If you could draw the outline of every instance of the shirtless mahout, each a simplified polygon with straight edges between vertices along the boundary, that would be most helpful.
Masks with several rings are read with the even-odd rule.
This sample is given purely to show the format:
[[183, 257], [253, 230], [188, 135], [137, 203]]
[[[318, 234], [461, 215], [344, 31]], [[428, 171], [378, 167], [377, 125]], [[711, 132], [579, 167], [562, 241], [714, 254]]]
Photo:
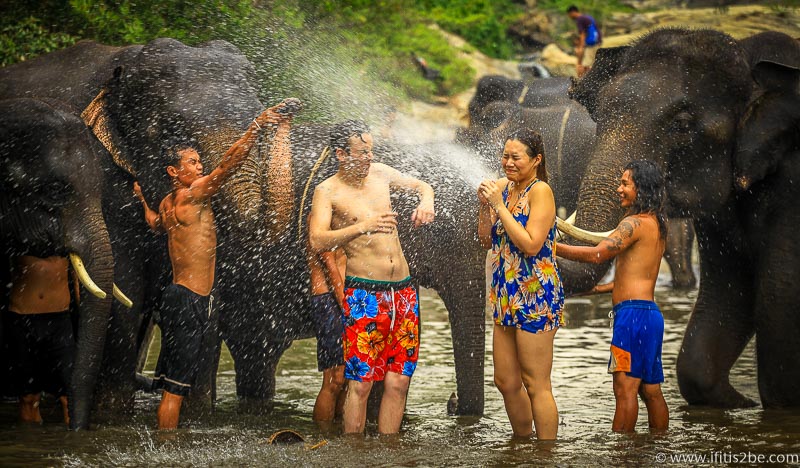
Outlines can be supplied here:
[[344, 332], [342, 305], [344, 301], [343, 274], [346, 260], [342, 249], [315, 253], [308, 247], [308, 265], [310, 273], [310, 303], [317, 341], [317, 354], [318, 370], [323, 373], [323, 383], [315, 403], [312, 419], [323, 424], [331, 423], [337, 415], [341, 413], [341, 398], [345, 383], [344, 374], [343, 336]]
[[619, 432], [633, 432], [638, 415], [637, 393], [646, 404], [650, 429], [667, 430], [669, 415], [660, 385], [664, 380], [661, 356], [665, 320], [654, 300], [654, 291], [666, 239], [666, 219], [663, 212], [666, 195], [663, 173], [650, 161], [633, 161], [626, 166], [617, 189], [622, 207], [628, 209], [627, 215], [608, 238], [593, 247], [581, 247], [558, 243], [557, 254], [565, 259], [593, 263], [602, 263], [617, 257], [614, 282], [594, 287], [593, 292], [612, 292], [614, 318], [610, 360], [608, 370], [613, 376], [613, 384], [616, 406], [612, 430]]
[[68, 259], [60, 256], [38, 257], [25, 255], [13, 259], [11, 287], [8, 308], [3, 314], [4, 343], [8, 351], [9, 373], [13, 390], [19, 397], [19, 418], [21, 422], [42, 423], [39, 407], [41, 393], [45, 391], [59, 397], [62, 405], [64, 422], [69, 423], [67, 393], [72, 373], [75, 353], [75, 341], [72, 318], [69, 310], [70, 300]]
[[386, 165], [372, 162], [373, 138], [367, 125], [357, 121], [346, 121], [332, 129], [330, 147], [338, 162], [338, 172], [318, 185], [314, 193], [309, 224], [309, 240], [313, 253], [342, 248], [347, 259], [343, 306], [345, 329], [344, 341], [345, 377], [348, 389], [344, 405], [344, 433], [362, 433], [365, 426], [367, 400], [374, 381], [384, 381], [384, 391], [378, 415], [378, 432], [385, 434], [398, 433], [401, 424], [409, 385], [417, 363], [419, 347], [419, 316], [418, 295], [411, 279], [408, 265], [402, 251], [397, 230], [397, 221], [391, 205], [390, 187], [416, 192], [421, 199], [411, 216], [415, 227], [432, 222], [434, 217], [434, 190], [426, 183], [406, 175]]
[[[262, 127], [289, 123], [301, 103], [295, 99], [286, 99], [281, 103], [266, 110], [254, 119], [241, 137], [227, 151], [216, 168], [204, 177], [201, 157], [191, 144], [181, 143], [164, 148], [164, 154], [170, 162], [166, 169], [174, 188], [161, 202], [157, 213], [148, 207], [138, 185], [134, 183], [134, 193], [143, 203], [147, 223], [154, 231], [167, 233], [169, 254], [172, 266], [173, 282], [163, 291], [159, 323], [162, 333], [162, 349], [155, 375], [155, 387], [163, 389], [162, 398], [158, 411], [158, 429], [172, 429], [177, 428], [182, 401], [189, 393], [204, 359], [210, 358], [208, 350], [202, 350], [206, 335], [216, 332], [212, 319], [217, 237], [211, 197], [218, 192], [222, 185], [241, 165], [254, 144]], [[272, 145], [274, 151], [289, 151], [288, 145]]]

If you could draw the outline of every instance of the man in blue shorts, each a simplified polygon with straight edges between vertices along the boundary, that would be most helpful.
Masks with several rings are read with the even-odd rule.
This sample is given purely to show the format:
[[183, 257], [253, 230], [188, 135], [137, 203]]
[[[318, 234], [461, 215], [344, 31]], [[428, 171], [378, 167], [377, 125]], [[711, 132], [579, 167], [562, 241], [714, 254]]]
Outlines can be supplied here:
[[559, 243], [556, 250], [559, 256], [570, 260], [594, 263], [601, 263], [617, 258], [614, 282], [594, 287], [592, 293], [612, 292], [614, 323], [609, 373], [613, 373], [613, 385], [617, 405], [611, 429], [618, 432], [633, 432], [638, 415], [637, 392], [647, 406], [649, 427], [655, 430], [665, 430], [668, 426], [669, 413], [659, 385], [664, 381], [661, 357], [664, 323], [660, 310], [654, 301], [654, 290], [661, 259], [664, 252], [667, 228], [664, 207], [666, 192], [663, 174], [656, 165], [648, 161], [633, 161], [627, 165], [617, 189], [622, 207], [628, 209], [627, 215], [609, 237], [593, 247], [579, 247]]

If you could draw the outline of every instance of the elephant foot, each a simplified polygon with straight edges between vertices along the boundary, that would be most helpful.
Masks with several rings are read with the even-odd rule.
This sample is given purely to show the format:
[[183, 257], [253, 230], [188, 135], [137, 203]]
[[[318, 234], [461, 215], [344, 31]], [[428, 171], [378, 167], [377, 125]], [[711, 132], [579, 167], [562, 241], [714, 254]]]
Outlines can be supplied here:
[[[462, 397], [460, 398], [454, 393], [447, 402], [448, 414], [460, 416], [477, 416], [479, 417], [483, 415], [484, 405], [483, 394], [481, 393], [479, 398], [467, 398], [463, 397], [464, 393], [462, 393]], [[453, 407], [453, 411], [451, 414], [451, 404]]]
[[255, 415], [267, 415], [273, 411], [274, 405], [274, 401], [271, 399], [256, 398], [240, 397], [238, 401], [238, 411], [241, 413]]
[[699, 405], [720, 408], [746, 408], [758, 406], [757, 402], [743, 395], [732, 387], [731, 385], [726, 383], [725, 385], [720, 385], [716, 388], [705, 392], [692, 392], [685, 390], [681, 385], [681, 393], [684, 398], [691, 405]]
[[672, 284], [672, 288], [679, 291], [684, 290], [691, 290], [697, 287], [697, 279], [693, 276], [691, 277], [681, 278], [677, 277], [673, 277]]
[[135, 376], [136, 386], [137, 389], [146, 393], [154, 393], [155, 389], [154, 388], [154, 379], [142, 374], [137, 373]]
[[453, 392], [447, 402], [447, 415], [453, 416], [458, 414], [458, 398], [455, 392]]

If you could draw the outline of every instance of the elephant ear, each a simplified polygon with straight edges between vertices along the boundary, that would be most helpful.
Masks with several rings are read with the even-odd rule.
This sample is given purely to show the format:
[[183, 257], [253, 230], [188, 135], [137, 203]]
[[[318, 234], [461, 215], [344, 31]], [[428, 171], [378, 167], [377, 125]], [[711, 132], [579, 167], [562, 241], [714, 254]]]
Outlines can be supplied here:
[[[115, 120], [111, 118], [110, 107], [108, 103], [108, 95], [111, 89], [106, 85], [81, 113], [81, 118], [108, 152], [111, 156], [115, 164], [136, 178], [136, 172], [131, 164], [124, 156], [122, 151], [123, 145], [123, 141], [115, 124]], [[119, 66], [114, 71], [114, 75], [111, 82], [114, 82], [120, 79], [123, 73], [123, 67]]]
[[776, 171], [784, 158], [797, 149], [800, 139], [800, 43], [784, 33], [762, 33], [740, 41], [749, 61], [755, 89], [747, 109], [739, 124], [734, 165], [737, 189], [746, 190]]
[[597, 121], [596, 114], [596, 107], [597, 97], [601, 89], [605, 86], [610, 83], [621, 67], [626, 54], [630, 50], [631, 46], [621, 46], [623, 47], [602, 48], [597, 51], [594, 63], [589, 72], [580, 79], [572, 78], [572, 82], [569, 88], [568, 93], [569, 97], [584, 106], [591, 116], [593, 120]]

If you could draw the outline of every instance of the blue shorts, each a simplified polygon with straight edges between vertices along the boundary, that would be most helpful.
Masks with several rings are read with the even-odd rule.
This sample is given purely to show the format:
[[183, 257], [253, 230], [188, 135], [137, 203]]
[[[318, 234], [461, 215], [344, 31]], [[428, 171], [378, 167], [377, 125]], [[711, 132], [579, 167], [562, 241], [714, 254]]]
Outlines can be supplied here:
[[342, 311], [333, 294], [329, 292], [312, 296], [310, 300], [312, 316], [313, 317], [317, 342], [317, 352], [318, 370], [323, 371], [344, 364], [343, 343], [344, 328]]
[[621, 371], [632, 377], [641, 379], [644, 384], [658, 384], [664, 381], [662, 362], [661, 358], [664, 329], [664, 322], [663, 317], [657, 305], [653, 301], [637, 300], [627, 300], [614, 305], [614, 321], [611, 354], [608, 367], [608, 373]]

